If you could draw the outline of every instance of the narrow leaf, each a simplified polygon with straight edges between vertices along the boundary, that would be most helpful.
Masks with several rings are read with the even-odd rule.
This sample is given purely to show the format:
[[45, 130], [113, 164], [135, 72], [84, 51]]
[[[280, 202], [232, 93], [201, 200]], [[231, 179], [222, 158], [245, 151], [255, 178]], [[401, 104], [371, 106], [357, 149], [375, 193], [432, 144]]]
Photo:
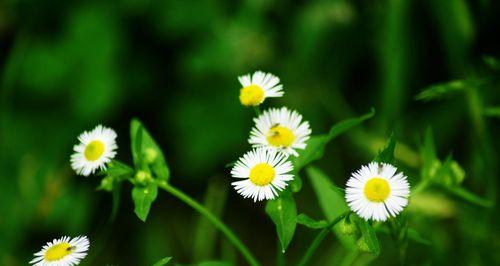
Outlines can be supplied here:
[[321, 159], [324, 153], [325, 146], [334, 138], [355, 126], [359, 125], [364, 121], [372, 117], [375, 113], [374, 109], [370, 109], [372, 110], [368, 113], [356, 118], [347, 119], [336, 124], [330, 129], [328, 134], [313, 136], [307, 141], [306, 149], [298, 151], [299, 156], [292, 159], [294, 166], [294, 170], [298, 173], [300, 169], [301, 169], [310, 163], [319, 159]]
[[159, 179], [168, 180], [170, 173], [163, 153], [158, 145], [139, 120], [133, 119], [131, 123], [131, 138], [132, 144], [131, 144], [134, 163], [139, 169], [145, 165], [149, 165], [150, 168], [155, 177]]
[[291, 241], [295, 232], [297, 220], [296, 221], [297, 214], [296, 205], [294, 200], [290, 192], [282, 194], [279, 198], [274, 200], [268, 201], [265, 210], [268, 215], [276, 226], [277, 233], [281, 244], [283, 254]]
[[463, 200], [476, 205], [487, 208], [491, 208], [493, 206], [493, 202], [490, 200], [482, 198], [460, 186], [443, 186], [445, 190]]
[[439, 163], [437, 157], [435, 147], [432, 130], [428, 128], [425, 135], [424, 143], [421, 149], [421, 155], [423, 163], [422, 166], [422, 170], [421, 175], [422, 179], [430, 180], [435, 173], [436, 164]]
[[408, 238], [409, 239], [417, 243], [419, 243], [425, 245], [431, 245], [430, 241], [429, 240], [422, 237], [419, 232], [412, 228], [408, 228], [407, 232]]
[[131, 148], [134, 165], [138, 168], [142, 165], [142, 133], [143, 135], [142, 125], [138, 120], [134, 119], [133, 119], [130, 126]]
[[302, 213], [297, 216], [297, 223], [313, 229], [320, 229], [324, 228], [328, 225], [327, 221], [323, 220], [315, 220], [306, 215], [307, 214]]
[[396, 144], [393, 135], [391, 135], [386, 145], [378, 154], [374, 159], [375, 162], [393, 164], [394, 162], [394, 152]]
[[151, 206], [157, 196], [157, 191], [158, 189], [156, 184], [152, 183], [145, 187], [139, 186], [135, 186], [132, 190], [132, 198], [134, 202], [135, 206], [134, 211], [141, 221], [145, 221], [148, 215]]
[[162, 259], [155, 263], [153, 266], [163, 266], [168, 264], [168, 262], [173, 258], [171, 257], [166, 257]]
[[498, 118], [500, 118], [500, 106], [492, 106], [494, 107], [489, 107], [484, 109], [483, 114], [486, 116]]
[[373, 107], [369, 112], [365, 114], [358, 117], [349, 119], [339, 122], [333, 126], [331, 128], [328, 134], [330, 140], [334, 138], [355, 126], [356, 126], [367, 120], [371, 118], [375, 115], [375, 110]]
[[496, 58], [492, 56], [483, 56], [483, 60], [486, 65], [491, 69], [495, 71], [500, 71], [500, 61]]
[[367, 244], [369, 251], [373, 253], [378, 256], [380, 252], [380, 247], [374, 230], [372, 226], [365, 220], [361, 218], [356, 215], [357, 219], [355, 219], [355, 221], [359, 228], [364, 239], [366, 244]]
[[[419, 232], [412, 228], [408, 228], [407, 231], [407, 235], [408, 239], [414, 242], [425, 245], [431, 245], [431, 242], [427, 239], [421, 236]], [[388, 228], [386, 227], [378, 227], [376, 230], [377, 233], [381, 233], [383, 234], [390, 235], [390, 232]]]
[[[309, 178], [314, 191], [318, 199], [321, 208], [327, 220], [332, 220], [349, 210], [349, 208], [346, 203], [342, 190], [336, 186], [330, 178], [319, 169], [312, 166], [306, 167], [306, 172]], [[333, 230], [340, 241], [345, 247], [351, 250], [355, 248], [356, 240], [353, 236], [349, 236], [341, 233], [338, 225], [333, 228]]]
[[432, 85], [425, 88], [416, 96], [416, 100], [422, 100], [427, 101], [441, 99], [452, 96], [458, 92], [463, 91], [468, 87], [470, 82], [463, 80], [453, 80], [453, 81], [437, 84]]
[[228, 262], [220, 261], [206, 261], [208, 262], [203, 262], [196, 265], [200, 266], [231, 266], [232, 264]]

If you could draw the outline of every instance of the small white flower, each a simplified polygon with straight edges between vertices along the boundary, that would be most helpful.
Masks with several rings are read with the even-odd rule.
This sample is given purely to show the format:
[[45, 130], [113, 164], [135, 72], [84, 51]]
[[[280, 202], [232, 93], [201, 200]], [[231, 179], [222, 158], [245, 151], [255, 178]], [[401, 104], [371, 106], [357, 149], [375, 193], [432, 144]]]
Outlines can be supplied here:
[[254, 202], [273, 199], [277, 197], [278, 191], [282, 191], [287, 185], [287, 181], [293, 180], [293, 175], [290, 173], [293, 169], [291, 162], [287, 160], [288, 155], [275, 150], [270, 150], [262, 148], [258, 148], [250, 151], [243, 155], [236, 163], [230, 172], [234, 178], [243, 179], [232, 183], [236, 191], [245, 198], [253, 198]]
[[88, 238], [85, 236], [79, 236], [72, 239], [66, 236], [59, 239], [55, 239], [43, 246], [42, 250], [34, 254], [35, 258], [29, 263], [35, 266], [71, 266], [78, 265], [82, 259], [86, 256], [90, 244]]
[[393, 166], [389, 164], [372, 162], [368, 166], [364, 166], [359, 170], [351, 175], [349, 181], [348, 179], [345, 197], [352, 211], [356, 212], [358, 215], [366, 220], [371, 219], [377, 221], [386, 221], [390, 216], [394, 217], [401, 212], [408, 203], [408, 199], [410, 192], [410, 187], [406, 177], [401, 173], [396, 173], [397, 169]]
[[78, 174], [86, 176], [94, 173], [98, 169], [106, 169], [106, 166], [116, 154], [117, 145], [115, 140], [117, 136], [114, 130], [98, 125], [96, 128], [89, 132], [86, 131], [78, 136], [79, 143], [73, 147], [74, 153], [71, 157], [71, 166]]
[[285, 107], [279, 108], [272, 108], [263, 112], [258, 118], [254, 118], [255, 126], [252, 130], [248, 141], [254, 147], [266, 147], [272, 149], [277, 149], [291, 155], [298, 156], [298, 154], [294, 149], [305, 149], [306, 143], [310, 136], [311, 130], [307, 121], [302, 121], [302, 115], [295, 111], [290, 111]]
[[238, 77], [239, 81], [243, 87], [241, 89], [239, 98], [242, 105], [247, 106], [257, 106], [261, 104], [267, 97], [279, 97], [283, 96], [282, 85], [278, 83], [280, 82], [279, 78], [269, 73], [265, 73], [261, 71], [256, 71], [252, 76], [248, 74]]

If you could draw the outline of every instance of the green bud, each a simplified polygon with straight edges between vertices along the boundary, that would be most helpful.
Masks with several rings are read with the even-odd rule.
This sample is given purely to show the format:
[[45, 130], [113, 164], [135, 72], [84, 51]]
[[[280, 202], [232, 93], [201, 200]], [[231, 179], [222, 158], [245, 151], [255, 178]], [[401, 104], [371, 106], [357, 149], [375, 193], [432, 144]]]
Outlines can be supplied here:
[[106, 176], [101, 180], [100, 187], [99, 185], [98, 189], [107, 191], [109, 192], [113, 190], [113, 186], [114, 180], [112, 176]]
[[152, 179], [152, 178], [151, 174], [145, 171], [140, 170], [140, 171], [137, 172], [135, 176], [135, 181], [140, 184], [144, 185], [151, 181]]
[[147, 163], [150, 164], [154, 162], [157, 158], [158, 157], [158, 153], [155, 149], [151, 148], [146, 148], [144, 152], [144, 157]]
[[358, 229], [355, 223], [346, 219], [343, 219], [338, 225], [339, 230], [342, 234], [347, 235], [353, 235], [357, 233], [358, 231]]
[[290, 182], [290, 186], [293, 193], [296, 193], [300, 191], [302, 187], [302, 179], [298, 176], [297, 176]]
[[370, 250], [366, 241], [364, 237], [362, 237], [358, 239], [357, 244], [358, 249], [363, 252], [371, 252], [371, 250]]
[[428, 175], [431, 179], [434, 178], [437, 172], [441, 167], [442, 164], [441, 163], [439, 160], [434, 160], [431, 165], [429, 169]]
[[450, 166], [451, 168], [451, 172], [453, 176], [454, 185], [455, 184], [461, 184], [465, 177], [465, 172], [461, 166], [455, 161], [453, 161]]

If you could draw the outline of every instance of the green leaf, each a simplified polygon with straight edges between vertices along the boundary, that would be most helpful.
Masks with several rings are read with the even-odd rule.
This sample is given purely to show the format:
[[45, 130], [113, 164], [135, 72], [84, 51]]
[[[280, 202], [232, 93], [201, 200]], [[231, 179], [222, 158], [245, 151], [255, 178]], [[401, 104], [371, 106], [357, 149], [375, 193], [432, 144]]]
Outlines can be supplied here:
[[[195, 229], [193, 231], [194, 240], [192, 246], [192, 250], [190, 257], [195, 261], [202, 261], [213, 257], [216, 247], [213, 243], [217, 241], [218, 230], [203, 216], [199, 216]], [[205, 208], [211, 212], [214, 216], [221, 217], [226, 203], [226, 199], [229, 186], [227, 186], [224, 179], [220, 178], [213, 178], [209, 180], [203, 204]]]
[[443, 186], [444, 190], [467, 202], [477, 205], [482, 207], [489, 208], [493, 207], [494, 204], [493, 201], [486, 199], [480, 197], [462, 187], [458, 186]]
[[500, 118], [500, 106], [495, 106], [491, 107], [484, 108], [483, 115], [496, 118]]
[[[312, 166], [307, 166], [306, 172], [310, 180], [313, 189], [318, 199], [321, 208], [327, 220], [333, 220], [344, 213], [349, 210], [341, 189], [336, 186], [330, 178], [319, 169]], [[356, 245], [356, 239], [352, 236], [345, 235], [340, 231], [340, 227], [337, 225], [332, 229], [343, 245], [350, 250], [354, 249]]]
[[157, 179], [168, 180], [170, 173], [165, 159], [163, 153], [155, 141], [142, 124], [138, 119], [132, 119], [130, 128], [131, 132], [131, 141], [132, 153], [135, 166], [140, 169], [147, 165], [150, 167], [151, 171]]
[[291, 241], [295, 232], [297, 220], [296, 219], [297, 215], [297, 211], [295, 202], [290, 192], [285, 192], [277, 199], [268, 201], [265, 210], [268, 215], [276, 226], [277, 233], [281, 244], [283, 254]]
[[134, 202], [135, 206], [134, 211], [141, 221], [145, 221], [148, 215], [151, 206], [157, 196], [157, 191], [158, 189], [156, 184], [152, 183], [145, 187], [139, 186], [135, 186], [132, 190], [132, 198]]
[[495, 71], [500, 71], [500, 61], [496, 58], [492, 56], [483, 56], [483, 60], [486, 65], [491, 69]]
[[320, 229], [324, 228], [328, 225], [327, 221], [323, 220], [315, 220], [306, 215], [307, 214], [302, 213], [297, 216], [297, 223], [305, 226], [309, 228], [316, 229]]
[[106, 176], [111, 177], [118, 178], [116, 179], [122, 180], [126, 178], [127, 177], [132, 177], [134, 173], [134, 169], [125, 164], [115, 160], [112, 161], [112, 162], [108, 164], [108, 167], [105, 172]]
[[163, 266], [168, 264], [168, 262], [173, 258], [171, 257], [166, 257], [164, 258], [163, 258], [154, 264], [153, 266]]
[[232, 264], [228, 262], [220, 261], [210, 261], [206, 262], [203, 262], [198, 264], [198, 266], [231, 266]]
[[440, 99], [451, 96], [459, 92], [463, 91], [471, 85], [471, 82], [466, 80], [454, 80], [449, 82], [437, 84], [432, 85], [423, 89], [416, 97], [417, 100], [422, 100], [427, 101]]
[[313, 136], [307, 141], [307, 145], [305, 150], [298, 150], [299, 156], [292, 159], [294, 165], [294, 169], [297, 173], [304, 167], [310, 163], [314, 161], [322, 158], [324, 151], [326, 145], [334, 138], [355, 126], [359, 125], [364, 121], [370, 118], [375, 114], [375, 110], [372, 108], [370, 112], [359, 117], [355, 118], [348, 119], [340, 122], [331, 127], [328, 134]]
[[143, 163], [142, 158], [142, 137], [143, 133], [142, 126], [141, 122], [135, 119], [134, 118], [131, 122], [130, 128], [131, 146], [132, 155], [134, 164], [136, 168], [140, 168], [141, 167]]
[[368, 222], [356, 215], [352, 214], [353, 216], [357, 218], [358, 219], [354, 219], [355, 223], [356, 223], [369, 250], [371, 252], [378, 256], [380, 252], [380, 248], [379, 243], [374, 230], [373, 228]]
[[378, 154], [374, 159], [373, 161], [381, 163], [386, 163], [393, 164], [394, 162], [394, 152], [396, 144], [393, 135], [391, 135], [386, 145]]
[[[431, 242], [427, 239], [421, 236], [419, 232], [412, 228], [407, 228], [407, 235], [408, 239], [413, 241], [414, 242], [425, 245], [431, 245]], [[390, 235], [390, 230], [386, 227], [378, 227], [377, 229], [376, 227], [376, 232], [388, 235]]]
[[421, 175], [422, 179], [431, 179], [433, 175], [434, 175], [436, 171], [436, 167], [439, 162], [437, 158], [435, 147], [432, 130], [428, 128], [425, 135], [424, 143], [421, 149], [421, 156], [423, 161]]
[[417, 243], [419, 243], [425, 245], [431, 245], [430, 241], [429, 240], [422, 237], [419, 232], [412, 228], [408, 228], [407, 230], [407, 234], [408, 238], [409, 239]]

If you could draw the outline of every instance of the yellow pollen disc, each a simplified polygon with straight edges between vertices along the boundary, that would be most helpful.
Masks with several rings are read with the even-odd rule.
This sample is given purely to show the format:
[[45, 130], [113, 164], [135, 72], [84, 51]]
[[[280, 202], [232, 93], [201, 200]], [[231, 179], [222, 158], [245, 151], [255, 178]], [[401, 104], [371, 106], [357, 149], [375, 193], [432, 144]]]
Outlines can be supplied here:
[[74, 251], [74, 247], [67, 243], [66, 244], [65, 242], [54, 245], [48, 249], [47, 250], [44, 255], [44, 259], [49, 262], [61, 260], [62, 259], [73, 252]]
[[239, 98], [242, 105], [247, 106], [256, 106], [263, 102], [264, 98], [264, 91], [261, 87], [257, 85], [251, 84], [251, 85], [244, 87], [240, 90], [240, 93]]
[[263, 186], [267, 185], [271, 183], [275, 177], [275, 171], [273, 167], [266, 163], [261, 163], [256, 165], [251, 169], [249, 178], [252, 183], [258, 186]]
[[90, 161], [94, 161], [100, 158], [104, 152], [105, 146], [104, 148], [104, 144], [101, 141], [97, 140], [95, 140], [91, 142], [85, 147], [84, 155], [86, 159]]
[[289, 129], [285, 127], [277, 125], [277, 126], [272, 127], [269, 132], [267, 138], [268, 143], [273, 146], [278, 147], [288, 147], [292, 144], [295, 139], [293, 132]]
[[364, 189], [364, 193], [368, 200], [372, 201], [373, 202], [381, 202], [385, 201], [388, 197], [390, 193], [390, 187], [387, 181], [388, 180], [386, 180], [382, 178], [377, 177], [370, 179], [365, 185]]

